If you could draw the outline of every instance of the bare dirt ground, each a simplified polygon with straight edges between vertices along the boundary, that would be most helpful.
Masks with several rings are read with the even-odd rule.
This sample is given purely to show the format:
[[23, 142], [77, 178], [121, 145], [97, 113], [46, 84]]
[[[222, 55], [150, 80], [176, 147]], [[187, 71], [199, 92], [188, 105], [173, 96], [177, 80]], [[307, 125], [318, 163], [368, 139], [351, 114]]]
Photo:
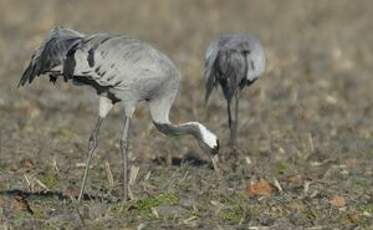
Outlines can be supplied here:
[[[74, 1], [70, 0], [32, 1], [0, 0], [0, 229], [307, 229], [373, 229], [373, 77], [373, 2], [368, 0], [301, 1], [297, 0], [231, 1], [216, 0], [174, 1]], [[130, 150], [133, 171], [139, 170], [132, 188], [134, 200], [124, 205], [117, 200], [121, 197], [119, 140], [122, 114], [120, 106], [114, 109], [104, 124], [99, 140], [99, 147], [94, 159], [87, 190], [89, 196], [78, 208], [70, 198], [79, 189], [86, 153], [87, 141], [97, 116], [96, 94], [88, 88], [79, 88], [60, 82], [55, 86], [48, 83], [48, 79], [41, 77], [30, 87], [17, 89], [16, 84], [32, 53], [53, 25], [64, 25], [87, 33], [102, 32], [125, 33], [149, 42], [170, 56], [183, 73], [182, 87], [172, 111], [172, 119], [176, 122], [199, 120], [219, 135], [222, 146], [220, 153], [225, 180], [220, 182], [211, 169], [207, 158], [192, 138], [166, 138], [154, 128], [145, 105], [139, 106], [131, 131]], [[226, 146], [228, 134], [224, 101], [221, 92], [214, 93], [207, 109], [203, 102], [202, 57], [209, 41], [218, 33], [228, 31], [248, 31], [260, 38], [266, 50], [268, 66], [265, 74], [250, 88], [244, 91], [241, 106], [241, 122], [239, 132], [239, 150], [233, 151]]]

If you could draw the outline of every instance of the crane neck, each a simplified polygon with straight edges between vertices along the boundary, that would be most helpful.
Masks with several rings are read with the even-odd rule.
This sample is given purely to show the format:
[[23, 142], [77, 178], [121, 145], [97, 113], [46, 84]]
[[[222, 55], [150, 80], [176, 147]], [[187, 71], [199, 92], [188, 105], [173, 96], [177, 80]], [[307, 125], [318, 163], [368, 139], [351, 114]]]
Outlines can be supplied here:
[[208, 130], [205, 126], [198, 122], [192, 121], [194, 122], [189, 122], [178, 124], [174, 124], [170, 122], [168, 114], [169, 114], [170, 107], [169, 105], [173, 104], [166, 100], [161, 102], [157, 101], [149, 104], [152, 117], [154, 125], [156, 126], [158, 130], [168, 136], [191, 135], [198, 141], [199, 145], [203, 148], [207, 147], [211, 151], [217, 151], [219, 146], [218, 140], [215, 134]]
[[154, 122], [154, 123], [158, 130], [166, 135], [170, 136], [187, 135], [192, 135], [198, 142], [202, 148], [208, 147], [208, 150], [214, 152], [214, 154], [217, 153], [219, 146], [219, 142], [216, 136], [203, 125], [201, 123], [197, 122], [188, 122], [176, 125], [169, 122], [164, 123], [160, 123]]
[[202, 138], [199, 128], [197, 124], [194, 124], [197, 122], [189, 122], [176, 125], [171, 123], [172, 122], [161, 123], [153, 122], [157, 129], [161, 132], [168, 136], [190, 135], [194, 136], [196, 139], [201, 140]]

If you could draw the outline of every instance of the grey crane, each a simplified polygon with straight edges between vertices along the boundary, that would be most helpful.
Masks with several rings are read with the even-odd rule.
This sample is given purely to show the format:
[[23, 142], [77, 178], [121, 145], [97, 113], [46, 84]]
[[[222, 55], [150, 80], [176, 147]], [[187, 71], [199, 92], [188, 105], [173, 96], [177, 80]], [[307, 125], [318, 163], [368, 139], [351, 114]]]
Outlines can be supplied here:
[[[231, 33], [229, 34], [223, 34], [211, 42], [207, 49], [205, 56], [205, 69], [204, 73], [206, 93], [205, 96], [205, 101], [207, 102], [212, 91], [216, 87], [220, 85], [227, 103], [228, 122], [230, 130], [230, 144], [236, 145], [238, 116], [240, 93], [243, 88], [254, 83], [265, 70], [265, 56], [263, 48], [258, 39], [251, 35], [246, 33]], [[234, 99], [234, 115], [232, 118], [231, 104]]]
[[101, 33], [90, 35], [86, 35], [71, 29], [60, 27], [52, 28], [43, 43], [34, 53], [29, 64], [19, 82], [18, 86], [22, 86], [33, 81], [36, 76], [48, 74], [50, 82], [54, 83], [60, 76], [66, 82], [71, 81], [76, 85], [88, 85], [96, 90], [99, 100], [99, 115], [94, 129], [89, 139], [87, 160], [78, 201], [80, 201], [84, 193], [89, 168], [92, 157], [97, 146], [97, 138], [104, 119], [115, 104], [120, 102], [124, 108], [124, 124], [120, 144], [122, 154], [123, 172], [123, 197], [124, 201], [128, 200], [128, 171], [129, 165], [127, 152], [128, 146], [128, 131], [136, 105], [142, 101], [146, 101], [149, 107], [154, 125], [158, 130], [166, 135], [191, 135], [198, 141], [199, 145], [211, 158], [214, 168], [218, 170], [216, 162], [219, 143], [218, 138], [202, 124], [198, 122], [188, 122], [180, 124], [173, 124], [169, 119], [169, 113], [178, 91], [181, 75], [173, 63], [166, 55], [144, 42], [129, 37], [125, 35], [114, 35], [107, 33]]

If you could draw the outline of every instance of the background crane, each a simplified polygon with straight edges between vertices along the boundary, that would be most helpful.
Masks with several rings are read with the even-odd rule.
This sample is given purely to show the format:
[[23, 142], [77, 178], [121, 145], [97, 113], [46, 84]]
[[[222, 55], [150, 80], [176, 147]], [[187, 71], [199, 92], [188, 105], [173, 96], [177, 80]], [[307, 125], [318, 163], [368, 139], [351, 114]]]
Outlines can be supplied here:
[[99, 98], [99, 116], [94, 129], [89, 139], [87, 162], [79, 196], [79, 202], [83, 195], [87, 178], [90, 162], [97, 145], [97, 137], [103, 121], [114, 105], [119, 102], [124, 106], [125, 114], [120, 146], [122, 151], [124, 201], [128, 199], [128, 131], [133, 113], [137, 104], [142, 101], [147, 101], [149, 106], [154, 125], [163, 133], [167, 135], [182, 135], [189, 134], [195, 137], [199, 144], [209, 155], [216, 169], [216, 159], [212, 156], [217, 153], [219, 146], [218, 138], [203, 125], [197, 122], [189, 122], [177, 125], [170, 122], [169, 117], [170, 110], [178, 91], [181, 76], [172, 61], [159, 51], [144, 42], [122, 35], [115, 35], [104, 33], [85, 35], [71, 29], [56, 27], [50, 31], [47, 37], [40, 47], [35, 52], [18, 85], [22, 86], [33, 81], [35, 77], [44, 74], [49, 74], [50, 81], [54, 83], [61, 76], [66, 82], [71, 80], [75, 85], [89, 85], [95, 89]]
[[[206, 103], [214, 87], [220, 85], [227, 103], [228, 122], [230, 130], [230, 144], [236, 145], [237, 137], [237, 129], [239, 105], [240, 93], [244, 87], [253, 84], [264, 71], [265, 69], [265, 56], [263, 48], [259, 41], [256, 38], [249, 34], [243, 33], [235, 33], [231, 34], [226, 34], [222, 35], [213, 41], [208, 47], [205, 56], [205, 72], [204, 72], [206, 92], [205, 97]], [[235, 102], [234, 114], [232, 117], [231, 105], [233, 99]]]

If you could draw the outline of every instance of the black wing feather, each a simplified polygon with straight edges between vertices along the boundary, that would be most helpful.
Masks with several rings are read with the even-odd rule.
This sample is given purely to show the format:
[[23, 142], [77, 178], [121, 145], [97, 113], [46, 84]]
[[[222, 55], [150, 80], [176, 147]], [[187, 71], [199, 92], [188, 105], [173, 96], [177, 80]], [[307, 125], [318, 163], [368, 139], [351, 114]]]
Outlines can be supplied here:
[[75, 31], [69, 29], [65, 29], [60, 27], [56, 27], [50, 31], [46, 39], [38, 49], [34, 53], [28, 66], [24, 72], [18, 84], [18, 87], [23, 86], [27, 83], [31, 83], [35, 78], [35, 77], [46, 73], [51, 71], [55, 67], [62, 64], [66, 54], [72, 46], [80, 42], [83, 37], [83, 35]]
[[257, 78], [265, 71], [265, 58], [263, 49], [260, 43], [256, 38], [249, 34], [243, 33], [235, 33], [231, 34], [224, 34], [220, 36], [210, 44], [207, 50], [205, 60], [205, 75], [206, 101], [213, 90], [218, 84], [222, 87], [225, 96], [227, 100], [230, 100], [237, 91], [240, 90], [246, 86], [254, 83]]
[[224, 94], [228, 101], [232, 100], [231, 99], [242, 84], [243, 81], [246, 81], [246, 77], [247, 69], [248, 68], [247, 63], [246, 54], [243, 53], [236, 50], [220, 50], [214, 67], [216, 76], [217, 83], [218, 81], [221, 86]]
[[205, 84], [206, 93], [205, 96], [205, 100], [206, 104], [211, 94], [213, 89], [216, 87], [217, 83], [216, 74], [216, 70], [215, 68], [219, 50], [218, 49], [218, 41], [213, 41], [215, 42], [211, 43], [207, 50], [205, 58], [204, 72]]

